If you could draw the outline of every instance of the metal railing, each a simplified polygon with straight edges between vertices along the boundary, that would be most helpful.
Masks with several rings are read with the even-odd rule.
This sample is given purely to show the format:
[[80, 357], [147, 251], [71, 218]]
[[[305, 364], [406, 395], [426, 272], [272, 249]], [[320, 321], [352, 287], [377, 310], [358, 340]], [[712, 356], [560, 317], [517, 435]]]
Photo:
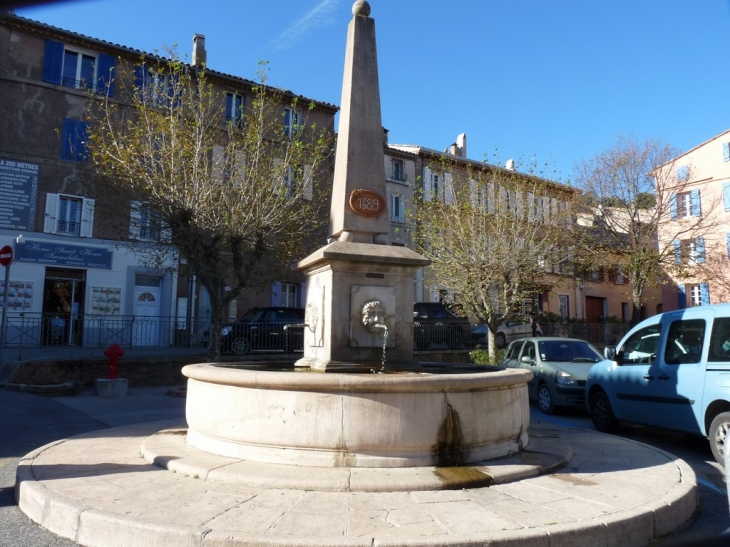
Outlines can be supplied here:
[[189, 330], [185, 321], [174, 317], [148, 317], [129, 315], [81, 315], [23, 312], [8, 314], [5, 342], [5, 348], [83, 347], [96, 348], [105, 348], [114, 343], [126, 348], [137, 347], [196, 347], [201, 345], [203, 332], [208, 326], [193, 324]]

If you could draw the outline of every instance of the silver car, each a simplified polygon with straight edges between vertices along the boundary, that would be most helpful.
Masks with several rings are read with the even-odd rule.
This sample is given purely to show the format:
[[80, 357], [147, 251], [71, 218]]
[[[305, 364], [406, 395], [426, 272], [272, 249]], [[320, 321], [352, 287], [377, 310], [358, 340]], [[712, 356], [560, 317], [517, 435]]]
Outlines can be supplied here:
[[529, 397], [536, 400], [540, 411], [546, 414], [552, 414], [557, 407], [585, 407], [585, 388], [588, 372], [592, 365], [605, 359], [589, 342], [577, 339], [553, 337], [532, 337], [512, 342], [506, 350], [500, 365], [513, 368], [523, 368], [533, 372], [533, 378], [528, 384]]

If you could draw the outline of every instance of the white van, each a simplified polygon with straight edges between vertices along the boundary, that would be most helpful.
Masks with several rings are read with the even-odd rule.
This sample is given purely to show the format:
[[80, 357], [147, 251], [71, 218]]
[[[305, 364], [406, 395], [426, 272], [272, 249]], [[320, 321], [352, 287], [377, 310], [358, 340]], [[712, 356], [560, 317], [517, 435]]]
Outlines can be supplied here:
[[610, 432], [615, 430], [621, 421], [651, 425], [709, 437], [713, 457], [723, 466], [727, 433], [730, 428], [730, 304], [716, 304], [673, 311], [657, 315], [642, 322], [629, 331], [616, 347], [608, 346], [604, 351], [605, 359], [590, 368], [586, 385], [586, 404], [598, 431]]

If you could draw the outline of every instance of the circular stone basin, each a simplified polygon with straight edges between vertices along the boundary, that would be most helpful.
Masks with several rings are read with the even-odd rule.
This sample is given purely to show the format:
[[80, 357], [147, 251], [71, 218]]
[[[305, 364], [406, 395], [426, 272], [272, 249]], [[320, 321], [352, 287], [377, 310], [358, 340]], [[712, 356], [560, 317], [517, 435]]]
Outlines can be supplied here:
[[183, 374], [189, 378], [186, 397], [187, 443], [195, 448], [215, 454], [254, 461], [311, 466], [388, 467], [455, 466], [487, 460], [517, 452], [528, 444], [529, 407], [526, 383], [533, 377], [528, 370], [465, 366], [468, 372], [452, 372], [464, 369], [463, 365], [424, 366], [410, 367], [408, 371], [386, 374], [365, 374], [306, 372], [293, 374], [284, 370], [266, 370], [272, 366], [195, 364], [183, 367]]

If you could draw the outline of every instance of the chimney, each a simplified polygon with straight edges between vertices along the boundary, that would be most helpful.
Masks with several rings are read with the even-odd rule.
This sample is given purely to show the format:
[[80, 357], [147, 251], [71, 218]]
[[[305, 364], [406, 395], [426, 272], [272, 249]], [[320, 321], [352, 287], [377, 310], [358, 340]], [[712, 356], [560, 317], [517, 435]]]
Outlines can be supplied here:
[[457, 136], [456, 146], [458, 151], [458, 156], [462, 158], [467, 158], [467, 141], [465, 133], [462, 133]]
[[513, 171], [515, 170], [515, 166], [514, 159], [508, 159], [505, 164], [505, 168], [508, 170]]
[[205, 65], [207, 61], [207, 57], [205, 47], [205, 39], [204, 35], [200, 34], [195, 34], [193, 37], [193, 44], [192, 65], [199, 67]]

